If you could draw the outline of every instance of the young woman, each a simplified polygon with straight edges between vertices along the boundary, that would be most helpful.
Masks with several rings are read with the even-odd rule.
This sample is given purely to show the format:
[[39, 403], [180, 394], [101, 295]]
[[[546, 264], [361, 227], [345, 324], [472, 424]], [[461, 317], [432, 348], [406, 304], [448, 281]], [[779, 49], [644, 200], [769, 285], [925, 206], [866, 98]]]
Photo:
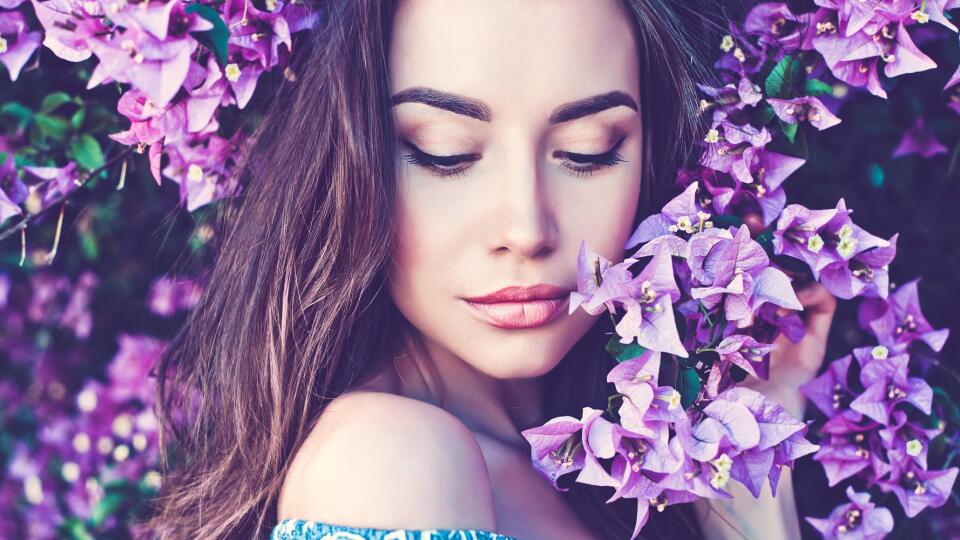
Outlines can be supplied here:
[[[636, 225], [665, 199], [673, 173], [700, 136], [695, 82], [708, 80], [684, 25], [667, 0], [339, 0], [325, 3], [323, 20], [292, 66], [297, 80], [279, 90], [240, 169], [248, 184], [242, 202], [226, 210], [220, 254], [204, 297], [160, 365], [162, 417], [174, 449], [152, 526], [166, 538], [342, 538], [401, 538], [431, 530], [453, 537], [544, 539], [629, 538], [637, 505], [625, 500], [605, 505], [609, 491], [578, 484], [562, 495], [534, 470], [522, 430], [589, 405], [604, 408], [611, 358], [602, 348], [612, 330], [609, 318], [568, 311], [567, 297], [575, 289], [580, 242], [611, 260], [623, 260], [624, 244]], [[721, 537], [749, 527], [751, 519], [737, 504], [778, 517], [764, 538], [789, 537], [798, 531], [789, 492], [775, 501], [737, 499], [725, 511], [699, 512], [683, 504], [654, 517], [643, 534], [672, 538]], [[808, 341], [802, 377], [819, 365], [816, 342]], [[787, 402], [797, 396], [796, 389], [770, 388]]]

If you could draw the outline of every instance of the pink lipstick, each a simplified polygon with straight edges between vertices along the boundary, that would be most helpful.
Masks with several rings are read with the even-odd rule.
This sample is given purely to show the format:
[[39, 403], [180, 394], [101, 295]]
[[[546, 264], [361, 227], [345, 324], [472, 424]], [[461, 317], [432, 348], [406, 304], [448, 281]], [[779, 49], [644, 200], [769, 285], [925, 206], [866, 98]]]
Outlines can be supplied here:
[[530, 328], [546, 324], [558, 316], [566, 307], [571, 289], [545, 284], [540, 284], [530, 287], [513, 286], [500, 289], [492, 293], [480, 296], [463, 298], [471, 312], [481, 320], [500, 328], [509, 329]]

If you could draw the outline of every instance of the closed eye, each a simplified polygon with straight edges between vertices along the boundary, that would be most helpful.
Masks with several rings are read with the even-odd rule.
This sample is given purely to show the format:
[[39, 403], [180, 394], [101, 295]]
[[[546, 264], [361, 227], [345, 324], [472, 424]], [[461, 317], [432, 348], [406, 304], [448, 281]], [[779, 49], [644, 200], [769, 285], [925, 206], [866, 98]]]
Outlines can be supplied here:
[[[442, 177], [458, 176], [464, 174], [474, 161], [479, 160], [483, 155], [477, 153], [442, 156], [428, 154], [409, 141], [401, 138], [401, 142], [410, 148], [411, 152], [402, 157], [408, 162], [426, 169], [432, 174]], [[574, 173], [579, 177], [587, 176], [600, 169], [612, 166], [625, 161], [617, 151], [627, 137], [621, 137], [611, 149], [600, 154], [587, 154], [558, 150], [553, 153], [553, 157], [560, 159], [563, 167]]]

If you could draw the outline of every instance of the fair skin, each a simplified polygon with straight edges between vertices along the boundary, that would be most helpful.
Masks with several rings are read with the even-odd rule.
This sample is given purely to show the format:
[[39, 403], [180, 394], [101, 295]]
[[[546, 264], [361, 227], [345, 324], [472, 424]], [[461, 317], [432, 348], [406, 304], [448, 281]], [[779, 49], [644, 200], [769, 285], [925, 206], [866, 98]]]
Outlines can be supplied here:
[[[368, 384], [333, 400], [292, 461], [278, 501], [278, 517], [310, 519], [337, 524], [383, 528], [469, 528], [501, 532], [525, 540], [544, 538], [596, 539], [530, 464], [529, 447], [519, 432], [542, 422], [542, 376], [554, 368], [597, 319], [581, 310], [533, 328], [501, 329], [474, 317], [461, 298], [489, 293], [506, 286], [547, 283], [575, 290], [580, 241], [610, 260], [621, 261], [639, 201], [642, 152], [638, 59], [628, 20], [616, 0], [405, 0], [397, 10], [390, 47], [391, 89], [404, 98], [393, 109], [400, 144], [396, 234], [389, 295], [424, 340], [425, 351], [408, 345]], [[446, 170], [463, 169], [461, 175], [444, 177], [405, 158], [414, 150], [435, 156], [475, 156]], [[564, 154], [599, 155], [614, 149], [623, 160], [581, 177], [569, 168], [589, 168], [582, 158]], [[456, 112], [415, 99], [427, 95], [468, 100]], [[597, 95], [608, 96], [601, 107], [563, 115], [566, 106]]]

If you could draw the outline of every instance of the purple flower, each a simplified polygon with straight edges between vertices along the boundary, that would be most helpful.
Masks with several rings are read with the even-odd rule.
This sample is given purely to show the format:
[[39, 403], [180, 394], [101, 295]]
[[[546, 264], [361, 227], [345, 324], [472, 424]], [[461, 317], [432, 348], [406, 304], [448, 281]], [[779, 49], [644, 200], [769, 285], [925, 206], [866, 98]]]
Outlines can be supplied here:
[[99, 282], [99, 278], [92, 271], [85, 271], [78, 277], [66, 306], [60, 319], [60, 326], [71, 329], [78, 339], [86, 339], [90, 334], [93, 323], [93, 318], [90, 308], [90, 303], [95, 289]]
[[184, 84], [189, 95], [186, 99], [187, 131], [192, 133], [201, 132], [205, 133], [216, 131], [218, 124], [213, 115], [218, 107], [229, 105], [235, 101], [228, 91], [229, 86], [226, 78], [212, 55], [207, 58], [207, 66], [204, 67], [195, 62], [191, 62]]
[[865, 390], [851, 402], [850, 408], [884, 425], [889, 425], [889, 415], [893, 408], [901, 403], [910, 403], [929, 416], [931, 411], [933, 392], [929, 385], [921, 378], [907, 377], [909, 357], [906, 353], [872, 360], [862, 366], [860, 378]]
[[768, 302], [790, 309], [802, 309], [788, 278], [783, 272], [770, 266], [768, 257], [761, 246], [750, 238], [749, 230], [743, 224], [733, 236], [728, 230], [709, 229], [692, 237], [689, 242], [687, 260], [691, 269], [694, 286], [691, 290], [691, 297], [701, 300], [708, 310], [723, 303], [726, 319], [737, 322], [738, 327], [743, 327], [752, 322], [753, 315], [761, 305]]
[[41, 44], [42, 36], [40, 32], [30, 30], [22, 13], [18, 11], [0, 11], [0, 60], [6, 67], [11, 81], [15, 81], [18, 77], [21, 70], [35, 51]]
[[725, 391], [719, 395], [714, 403], [725, 401], [745, 406], [756, 422], [759, 432], [759, 437], [756, 444], [733, 456], [730, 472], [731, 477], [745, 485], [755, 497], [759, 497], [763, 483], [769, 479], [772, 490], [776, 489], [780, 466], [816, 450], [817, 446], [810, 443], [801, 435], [806, 425], [788, 414], [782, 407], [755, 391], [740, 386]]
[[170, 277], [165, 276], [155, 280], [152, 285], [148, 305], [151, 312], [164, 317], [171, 317], [179, 310], [188, 310], [194, 307], [199, 300], [202, 288], [198, 282], [193, 280], [175, 280]]
[[709, 227], [708, 223], [709, 215], [704, 212], [697, 198], [698, 187], [697, 183], [691, 183], [684, 190], [665, 205], [660, 213], [651, 215], [642, 221], [625, 245], [625, 249], [629, 249], [639, 244], [645, 243], [660, 237], [676, 234], [681, 232], [691, 234]]
[[905, 412], [896, 409], [891, 415], [893, 419], [889, 426], [879, 430], [879, 435], [885, 448], [896, 451], [912, 460], [923, 469], [927, 469], [927, 458], [929, 442], [943, 431], [940, 429], [926, 429], [916, 423], [909, 420]]
[[792, 124], [807, 121], [819, 130], [823, 130], [838, 124], [842, 121], [828, 110], [818, 98], [809, 96], [790, 99], [767, 98], [767, 102], [771, 105], [776, 116], [785, 122]]
[[81, 184], [79, 176], [76, 171], [76, 163], [70, 162], [62, 167], [44, 167], [28, 166], [23, 168], [27, 174], [25, 178], [30, 194], [25, 201], [26, 210], [31, 213], [37, 213], [49, 207], [79, 188]]
[[560, 476], [584, 469], [586, 453], [583, 446], [582, 431], [586, 421], [599, 415], [603, 412], [584, 406], [581, 419], [565, 416], [550, 419], [544, 425], [524, 430], [521, 433], [531, 446], [531, 457], [535, 468], [559, 491], [568, 491], [570, 488], [561, 488], [557, 482]]
[[[737, 191], [747, 185], [762, 208], [765, 222], [769, 223], [783, 206], [783, 194], [778, 192], [782, 183], [806, 161], [802, 159], [769, 151], [765, 147], [772, 139], [765, 127], [758, 130], [749, 125], [739, 126], [723, 121], [708, 132], [707, 143], [699, 164], [716, 171], [729, 174], [736, 183], [733, 192], [722, 190], [718, 193], [712, 193], [716, 197], [722, 197], [715, 205], [721, 212], [731, 202]], [[772, 205], [772, 209], [766, 209], [767, 205]]]
[[623, 284], [624, 295], [612, 298], [624, 304], [626, 312], [615, 328], [621, 343], [631, 343], [635, 339], [638, 344], [648, 349], [670, 353], [687, 358], [687, 352], [680, 341], [673, 313], [673, 302], [679, 299], [680, 293], [674, 278], [671, 256], [666, 247], [661, 246], [647, 265], [635, 278]]
[[88, 59], [92, 53], [86, 41], [94, 36], [110, 32], [103, 22], [104, 12], [99, 2], [76, 0], [32, 0], [32, 5], [44, 31], [43, 44], [57, 56], [69, 62], [78, 62]]
[[[667, 429], [662, 430], [654, 437], [641, 436], [598, 416], [590, 419], [584, 427], [585, 432], [584, 441], [587, 456], [585, 466], [577, 478], [577, 482], [593, 485], [612, 487], [616, 490], [608, 502], [624, 497], [636, 497], [648, 488], [648, 480], [641, 471], [648, 471], [661, 476], [678, 470], [682, 464], [683, 455], [678, 444], [669, 445]], [[600, 464], [597, 458], [613, 460], [609, 474]]]
[[900, 286], [885, 299], [879, 298], [865, 298], [859, 307], [858, 318], [861, 327], [874, 335], [880, 344], [891, 347], [897, 344], [909, 344], [915, 340], [919, 340], [927, 344], [935, 351], [941, 350], [949, 334], [949, 329], [935, 330], [926, 319], [920, 308], [918, 291], [919, 277]]
[[[897, 234], [887, 241], [868, 233], [852, 222], [849, 216], [852, 211], [846, 208], [844, 200], [840, 199], [833, 217], [817, 232], [821, 240], [816, 245], [827, 251], [827, 256], [833, 257], [837, 261], [824, 266], [821, 271], [820, 282], [835, 296], [846, 299], [868, 292], [881, 297], [886, 297], [888, 287], [887, 266], [895, 256]], [[808, 239], [808, 247], [815, 247], [812, 243]]]
[[813, 458], [821, 464], [827, 477], [829, 486], [834, 486], [845, 479], [855, 475], [872, 467], [870, 477], [877, 478], [889, 473], [890, 465], [880, 457], [885, 453], [877, 434], [878, 425], [868, 420], [866, 424], [852, 421], [849, 417], [842, 415], [833, 417], [821, 430], [829, 436], [821, 442], [821, 446]]
[[876, 78], [876, 59], [883, 60], [885, 75], [892, 77], [934, 68], [937, 64], [916, 47], [906, 30], [901, 15], [872, 8], [880, 2], [871, 0], [865, 4], [845, 1], [821, 0], [817, 4], [835, 9], [820, 8], [814, 15], [812, 20], [814, 31], [803, 44], [807, 48], [813, 48], [820, 52], [835, 76], [851, 84], [858, 82], [847, 69], [836, 69], [844, 62], [874, 62], [872, 68], [864, 64], [858, 65], [856, 70], [865, 75], [869, 70], [871, 80], [866, 83], [868, 90], [881, 97], [886, 97]]
[[[134, 88], [124, 93], [118, 102], [118, 112], [131, 120], [131, 126], [127, 130], [109, 135], [110, 138], [127, 145], [136, 145], [136, 151], [142, 153], [144, 146], [149, 146], [150, 170], [157, 184], [161, 185], [160, 166], [163, 143], [177, 141], [186, 136], [187, 112], [186, 101], [179, 101], [165, 108], [160, 108], [144, 93]], [[211, 121], [207, 126], [216, 129], [217, 125]]]
[[722, 453], [737, 453], [757, 446], [761, 439], [760, 427], [749, 408], [744, 404], [719, 398], [708, 403], [703, 410], [704, 416], [698, 422], [682, 421], [676, 423], [676, 430], [680, 443], [687, 455], [698, 461], [705, 462], [712, 460]]
[[835, 508], [827, 518], [818, 518], [806, 517], [807, 521], [819, 531], [825, 539], [862, 540], [880, 540], [893, 530], [894, 524], [893, 516], [887, 508], [877, 507], [871, 502], [869, 493], [856, 493], [852, 486], [848, 486], [846, 492], [850, 502]]
[[696, 85], [707, 96], [713, 99], [709, 100], [703, 99], [700, 103], [700, 111], [705, 112], [714, 108], [713, 116], [715, 123], [725, 119], [728, 113], [755, 105], [762, 100], [762, 89], [754, 83], [746, 75], [742, 74], [737, 84], [729, 83], [722, 87], [716, 88], [701, 84]]
[[4, 156], [3, 160], [0, 164], [0, 223], [13, 216], [18, 215], [22, 215], [23, 211], [19, 206], [26, 198], [28, 194], [27, 188], [19, 179], [13, 154], [4, 152], [0, 154]]
[[111, 400], [117, 403], [123, 403], [132, 399], [136, 399], [145, 404], [152, 404], [154, 392], [151, 370], [156, 366], [166, 346], [165, 342], [146, 336], [138, 336], [126, 334], [119, 334], [118, 339], [119, 349], [108, 367], [109, 386], [108, 391]]
[[896, 496], [908, 517], [914, 517], [927, 507], [935, 508], [944, 504], [950, 496], [951, 491], [958, 474], [958, 467], [953, 467], [948, 469], [931, 471], [924, 470], [917, 466], [911, 461], [903, 461], [904, 467], [894, 467], [889, 480], [878, 482], [879, 486], [883, 491], [888, 493], [892, 491]]
[[[142, 92], [160, 109], [165, 108], [185, 81], [190, 64], [190, 56], [196, 50], [198, 43], [187, 31], [200, 31], [212, 28], [212, 24], [197, 16], [188, 16], [183, 35], [160, 39], [151, 33], [134, 26], [117, 33], [109, 40], [93, 38], [87, 40], [89, 47], [100, 61], [91, 75], [87, 88], [92, 88], [104, 82], [115, 81], [129, 83]], [[126, 9], [139, 9], [132, 5]]]
[[755, 5], [747, 14], [744, 21], [744, 29], [747, 33], [759, 35], [761, 42], [779, 46], [785, 49], [792, 49], [800, 46], [803, 39], [802, 32], [809, 24], [812, 14], [808, 13], [799, 15], [793, 14], [785, 3], [775, 2], [766, 2]]
[[820, 271], [829, 264], [838, 260], [830, 250], [824, 250], [826, 243], [820, 232], [826, 224], [830, 222], [837, 213], [837, 209], [817, 210], [810, 210], [799, 204], [792, 204], [785, 207], [778, 220], [773, 235], [774, 253], [786, 255], [802, 260], [808, 265], [815, 279], [819, 279]]
[[925, 127], [923, 117], [918, 117], [914, 124], [905, 132], [900, 142], [891, 155], [891, 157], [899, 157], [916, 154], [925, 158], [929, 158], [936, 155], [947, 153], [948, 149], [934, 136], [933, 132]]
[[613, 383], [618, 392], [623, 394], [623, 400], [618, 412], [621, 424], [633, 432], [654, 435], [644, 418], [654, 399], [654, 392], [660, 368], [660, 353], [648, 349], [641, 356], [621, 362], [610, 371], [606, 378], [607, 382]]
[[760, 376], [754, 366], [763, 363], [768, 355], [775, 347], [771, 344], [761, 343], [750, 336], [741, 334], [734, 334], [722, 340], [716, 347], [716, 351], [719, 357], [712, 365], [707, 384], [708, 395], [715, 396], [720, 390], [720, 382], [722, 375], [728, 371], [731, 365], [738, 366], [750, 375], [756, 377]]
[[[582, 307], [585, 311], [593, 315], [597, 315], [605, 310], [612, 314], [616, 314], [616, 307], [612, 300], [607, 299], [616, 295], [610, 291], [615, 282], [618, 288], [631, 278], [628, 268], [618, 265], [616, 269], [610, 270], [613, 263], [601, 255], [595, 253], [588, 248], [585, 241], [581, 241], [578, 257], [578, 290], [571, 292], [568, 313], [572, 314], [578, 307]], [[605, 283], [604, 291], [600, 292], [601, 283]], [[631, 265], [636, 260], [630, 260]], [[609, 278], [611, 283], [606, 283]]]
[[861, 414], [849, 409], [849, 405], [855, 396], [853, 391], [848, 387], [848, 371], [853, 358], [850, 354], [829, 363], [827, 370], [819, 376], [800, 386], [800, 390], [807, 398], [811, 400], [822, 413], [829, 418], [842, 414], [854, 420], [859, 420]]
[[165, 176], [180, 184], [180, 202], [190, 211], [217, 200], [234, 196], [240, 192], [240, 186], [236, 178], [230, 174], [229, 166], [232, 162], [231, 156], [243, 133], [239, 131], [232, 140], [228, 140], [218, 136], [208, 136], [179, 141], [172, 145], [164, 146], [170, 161], [163, 171]]

